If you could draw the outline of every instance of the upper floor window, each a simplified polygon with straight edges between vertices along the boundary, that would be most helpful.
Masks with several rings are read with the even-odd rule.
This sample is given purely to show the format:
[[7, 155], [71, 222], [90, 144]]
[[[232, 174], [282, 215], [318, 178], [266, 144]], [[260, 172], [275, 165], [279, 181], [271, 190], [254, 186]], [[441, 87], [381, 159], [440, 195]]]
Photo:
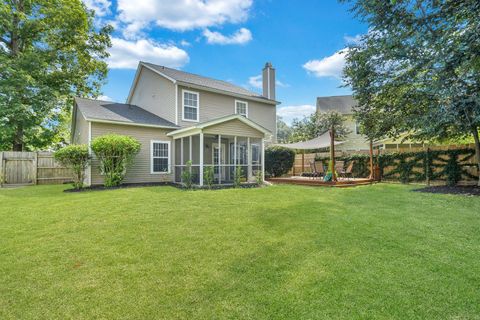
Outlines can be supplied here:
[[240, 101], [236, 100], [235, 103], [235, 113], [238, 114], [242, 115], [246, 117], [248, 117], [248, 103], [243, 101]]
[[183, 120], [190, 121], [199, 121], [199, 93], [185, 90], [183, 90], [183, 111], [182, 116]]

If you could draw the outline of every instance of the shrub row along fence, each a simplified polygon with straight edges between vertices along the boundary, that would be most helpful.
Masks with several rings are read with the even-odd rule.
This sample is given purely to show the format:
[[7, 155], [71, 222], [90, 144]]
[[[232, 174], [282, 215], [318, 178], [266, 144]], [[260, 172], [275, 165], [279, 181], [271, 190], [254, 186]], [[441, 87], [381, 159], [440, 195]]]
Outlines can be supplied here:
[[[388, 181], [396, 181], [404, 183], [421, 182], [445, 183], [449, 185], [454, 185], [460, 183], [473, 183], [478, 180], [478, 169], [475, 158], [475, 151], [472, 145], [463, 145], [459, 146], [434, 146], [429, 148], [398, 150], [389, 151], [385, 150], [375, 151], [374, 163], [380, 175], [380, 179]], [[340, 152], [336, 153], [336, 159], [345, 162], [346, 167], [351, 161], [355, 161], [353, 172], [354, 176], [359, 177], [367, 177], [369, 174], [369, 155], [368, 151], [362, 151], [360, 152]], [[309, 163], [314, 159], [318, 161], [323, 161], [326, 166], [329, 160], [329, 153], [317, 153], [315, 154], [297, 154], [295, 164], [289, 174], [298, 175], [304, 173], [311, 172]]]
[[0, 187], [5, 186], [25, 185], [46, 184], [60, 184], [72, 181], [72, 174], [71, 170], [62, 166], [56, 162], [53, 156], [53, 152], [0, 152]]

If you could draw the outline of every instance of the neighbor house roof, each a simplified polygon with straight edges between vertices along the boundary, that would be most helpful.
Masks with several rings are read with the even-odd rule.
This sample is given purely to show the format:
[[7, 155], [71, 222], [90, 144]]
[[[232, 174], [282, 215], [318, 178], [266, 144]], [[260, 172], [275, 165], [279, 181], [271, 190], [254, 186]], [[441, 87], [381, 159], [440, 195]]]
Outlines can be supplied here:
[[75, 102], [77, 107], [87, 121], [98, 122], [116, 123], [121, 124], [143, 126], [168, 128], [177, 129], [179, 127], [173, 123], [147, 111], [135, 105], [125, 104], [107, 101], [95, 100], [76, 97]]
[[[267, 103], [274, 104], [278, 104], [277, 101], [269, 99], [258, 93], [246, 89], [240, 86], [235, 85], [229, 82], [215, 79], [191, 73], [170, 68], [146, 62], [139, 62], [139, 70], [142, 65], [143, 66], [161, 75], [175, 83], [187, 86], [191, 86], [208, 91], [220, 92], [247, 98], [253, 99]], [[134, 84], [127, 100], [129, 100], [133, 92], [133, 87], [135, 87], [136, 78]], [[138, 77], [138, 71], [136, 77]]]
[[352, 95], [344, 95], [342, 96], [335, 96], [321, 97], [317, 97], [317, 102], [316, 104], [317, 112], [321, 112], [336, 111], [343, 114], [353, 114], [353, 108], [357, 103], [355, 99], [354, 99]]

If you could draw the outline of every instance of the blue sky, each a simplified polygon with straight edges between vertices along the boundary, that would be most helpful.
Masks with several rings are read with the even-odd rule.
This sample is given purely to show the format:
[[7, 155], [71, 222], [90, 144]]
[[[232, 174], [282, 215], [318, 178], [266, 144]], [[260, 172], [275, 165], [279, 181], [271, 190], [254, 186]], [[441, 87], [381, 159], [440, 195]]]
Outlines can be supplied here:
[[282, 102], [277, 111], [288, 123], [294, 118], [312, 113], [317, 96], [349, 94], [349, 88], [341, 88], [341, 69], [344, 61], [342, 51], [348, 44], [367, 31], [367, 26], [359, 22], [348, 10], [349, 6], [333, 0], [309, 1], [230, 0], [226, 1], [218, 0], [84, 0], [87, 6], [95, 10], [97, 14], [96, 21], [98, 25], [109, 23], [116, 27], [112, 38], [113, 46], [110, 50], [108, 82], [103, 89], [104, 98], [121, 102], [125, 101], [139, 60], [160, 64], [215, 78], [229, 81], [255, 91], [260, 91], [258, 77], [265, 62], [271, 61], [277, 71], [277, 100]]

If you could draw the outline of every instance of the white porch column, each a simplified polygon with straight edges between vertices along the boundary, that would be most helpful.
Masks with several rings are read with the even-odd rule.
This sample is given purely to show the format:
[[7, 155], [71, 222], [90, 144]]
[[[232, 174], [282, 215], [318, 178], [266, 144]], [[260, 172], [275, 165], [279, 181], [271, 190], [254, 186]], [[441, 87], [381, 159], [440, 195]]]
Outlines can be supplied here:
[[236, 178], [237, 170], [238, 161], [237, 156], [237, 136], [234, 136], [234, 167], [233, 171], [234, 179]]
[[252, 177], [252, 161], [251, 146], [250, 137], [247, 137], [247, 162], [248, 166], [247, 175], [247, 180], [250, 181], [251, 181]]
[[221, 143], [221, 136], [219, 133], [218, 138], [218, 183], [221, 184], [221, 177], [222, 173], [221, 160], [222, 156]]
[[265, 151], [264, 144], [264, 140], [262, 137], [261, 144], [261, 164], [262, 180], [264, 183], [265, 179]]
[[[193, 165], [192, 150], [192, 136], [189, 136], [189, 160], [192, 165]], [[190, 173], [192, 173], [192, 166], [190, 166]]]
[[200, 186], [203, 186], [204, 184], [204, 179], [203, 175], [204, 167], [204, 136], [203, 132], [200, 132], [200, 142], [199, 147], [200, 151], [200, 159], [199, 178], [199, 182]]
[[184, 162], [184, 139], [182, 136], [180, 146], [181, 152], [180, 159], [181, 165], [182, 167], [185, 163]]

